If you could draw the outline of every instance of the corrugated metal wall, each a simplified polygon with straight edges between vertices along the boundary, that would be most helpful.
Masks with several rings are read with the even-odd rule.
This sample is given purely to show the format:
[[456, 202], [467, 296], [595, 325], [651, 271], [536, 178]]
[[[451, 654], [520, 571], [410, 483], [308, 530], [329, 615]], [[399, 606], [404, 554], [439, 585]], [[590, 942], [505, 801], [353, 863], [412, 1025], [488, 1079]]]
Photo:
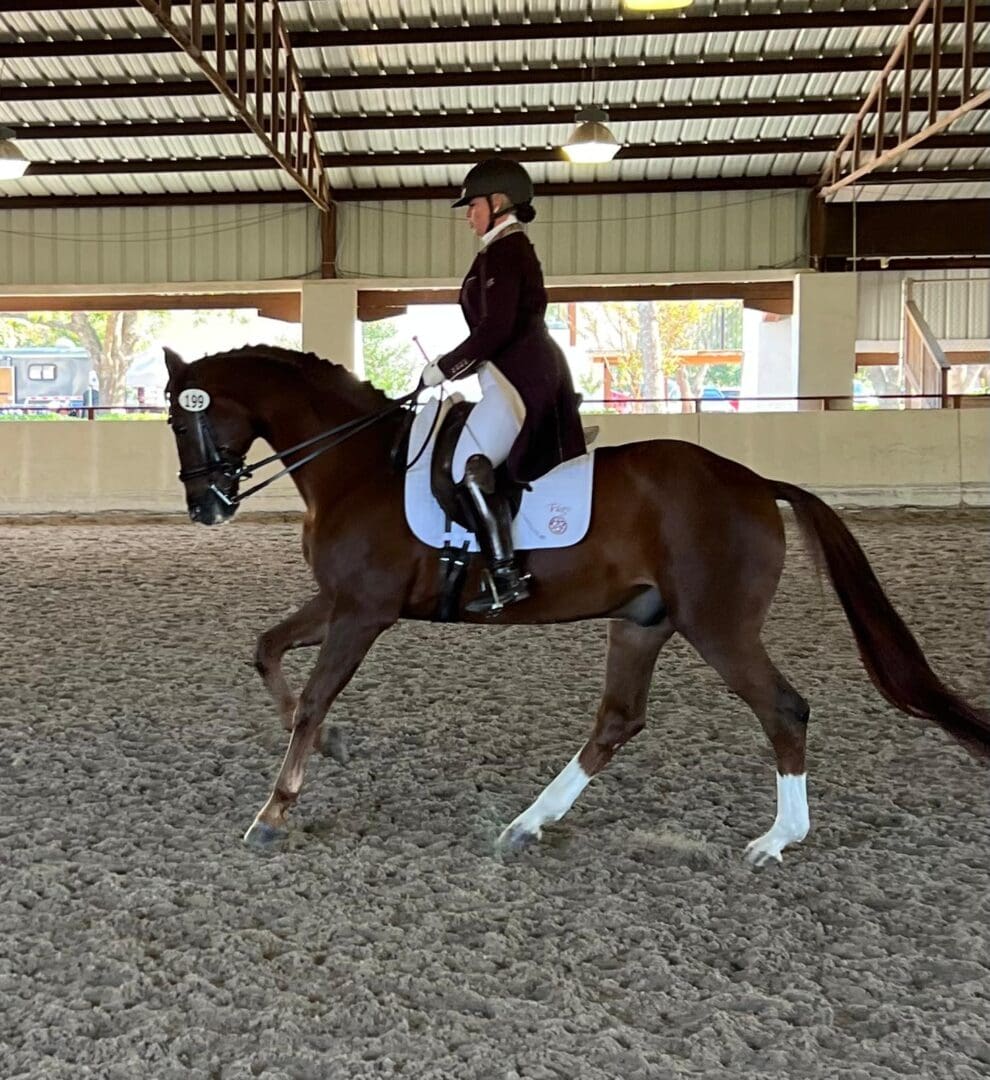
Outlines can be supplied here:
[[[540, 198], [537, 204], [538, 216], [528, 228], [548, 276], [723, 271], [805, 266], [807, 191], [646, 194]], [[398, 278], [461, 277], [477, 248], [460, 212], [441, 202], [369, 202], [341, 204], [339, 219], [339, 264], [342, 275]]]
[[[0, 211], [0, 284], [25, 286], [230, 281], [305, 277], [318, 272], [321, 259], [317, 210], [306, 205], [243, 205], [227, 206]], [[765, 193], [689, 193], [540, 199], [537, 219], [529, 228], [547, 274], [555, 276], [749, 270], [806, 266], [806, 192]], [[460, 279], [477, 248], [461, 214], [443, 202], [342, 203], [339, 216], [339, 263], [342, 276]], [[990, 271], [915, 272], [915, 297], [937, 336], [944, 339], [990, 339]], [[861, 273], [859, 291], [859, 339], [896, 341], [900, 333], [901, 285], [905, 273]]]
[[319, 222], [316, 210], [305, 204], [212, 206], [0, 211], [0, 285], [55, 285], [257, 280], [300, 277], [320, 270]]
[[914, 282], [913, 297], [936, 337], [942, 340], [990, 340], [990, 272], [983, 270], [939, 271], [920, 272], [872, 272], [859, 274], [859, 324], [858, 337], [862, 340], [882, 341], [899, 340], [901, 330], [902, 282], [909, 276]]

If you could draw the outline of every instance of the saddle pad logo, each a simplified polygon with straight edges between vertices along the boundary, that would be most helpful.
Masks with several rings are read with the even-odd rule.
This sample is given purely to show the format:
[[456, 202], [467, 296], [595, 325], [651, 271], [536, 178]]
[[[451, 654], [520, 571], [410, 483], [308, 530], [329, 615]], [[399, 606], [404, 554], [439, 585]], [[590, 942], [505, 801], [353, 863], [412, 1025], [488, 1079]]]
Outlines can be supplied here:
[[548, 522], [548, 530], [555, 535], [563, 535], [567, 531], [569, 523], [566, 516], [572, 508], [551, 502], [549, 508], [551, 515]]

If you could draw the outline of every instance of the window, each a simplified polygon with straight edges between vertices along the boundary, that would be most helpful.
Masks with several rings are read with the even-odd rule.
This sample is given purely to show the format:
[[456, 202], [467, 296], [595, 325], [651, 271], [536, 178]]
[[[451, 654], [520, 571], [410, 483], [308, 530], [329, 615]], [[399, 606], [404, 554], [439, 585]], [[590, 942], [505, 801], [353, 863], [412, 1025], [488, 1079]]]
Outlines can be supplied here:
[[28, 366], [28, 378], [34, 381], [54, 381], [56, 377], [56, 372], [57, 368], [55, 364], [32, 364]]

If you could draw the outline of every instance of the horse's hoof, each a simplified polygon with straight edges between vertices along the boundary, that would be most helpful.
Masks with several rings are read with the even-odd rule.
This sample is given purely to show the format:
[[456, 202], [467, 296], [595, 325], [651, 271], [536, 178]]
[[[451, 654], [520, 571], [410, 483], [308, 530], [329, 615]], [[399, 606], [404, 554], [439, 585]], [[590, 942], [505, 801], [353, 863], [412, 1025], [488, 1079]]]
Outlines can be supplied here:
[[243, 841], [247, 846], [260, 850], [271, 850], [285, 838], [286, 832], [264, 822], [255, 821], [244, 836]]
[[350, 757], [343, 735], [339, 728], [332, 726], [327, 729], [323, 742], [322, 753], [344, 766], [348, 764]]
[[744, 860], [751, 866], [756, 869], [762, 868], [773, 862], [780, 864], [783, 862], [781, 853], [784, 845], [767, 836], [763, 836], [749, 843], [744, 852]]
[[522, 851], [538, 843], [541, 835], [540, 831], [533, 832], [520, 825], [513, 824], [507, 827], [502, 833], [497, 842], [497, 850], [504, 852], [517, 852]]

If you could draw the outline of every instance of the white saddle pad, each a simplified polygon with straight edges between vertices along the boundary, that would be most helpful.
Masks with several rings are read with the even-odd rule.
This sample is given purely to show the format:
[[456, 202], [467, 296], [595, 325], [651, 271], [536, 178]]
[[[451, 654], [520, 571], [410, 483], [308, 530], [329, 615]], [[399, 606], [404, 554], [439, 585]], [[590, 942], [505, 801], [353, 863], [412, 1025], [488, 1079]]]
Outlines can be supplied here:
[[[533, 483], [532, 490], [524, 492], [520, 508], [513, 524], [513, 540], [515, 548], [520, 551], [571, 546], [584, 539], [590, 522], [594, 467], [594, 452], [563, 464]], [[436, 434], [448, 409], [463, 398], [453, 394], [441, 402], [435, 397], [424, 404], [412, 425], [407, 462], [411, 462], [423, 451], [417, 462], [406, 472], [405, 507], [408, 524], [416, 538], [429, 545], [440, 549], [447, 541], [458, 546], [468, 541], [470, 551], [479, 551], [474, 535], [455, 523], [446, 526], [444, 513], [432, 494], [430, 476]], [[434, 425], [439, 409], [440, 417]], [[423, 449], [426, 439], [430, 444]]]

